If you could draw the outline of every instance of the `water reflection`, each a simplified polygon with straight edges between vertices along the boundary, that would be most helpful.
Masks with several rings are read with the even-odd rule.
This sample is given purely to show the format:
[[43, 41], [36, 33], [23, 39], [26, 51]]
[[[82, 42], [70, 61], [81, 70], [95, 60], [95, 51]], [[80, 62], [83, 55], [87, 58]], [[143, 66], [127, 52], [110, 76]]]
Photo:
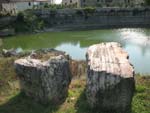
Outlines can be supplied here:
[[124, 29], [120, 30], [121, 37], [120, 35], [120, 37], [125, 41], [127, 42], [125, 43], [130, 43], [138, 45], [142, 47], [148, 46], [149, 48], [150, 46], [150, 36], [146, 34], [146, 32], [144, 30], [140, 29]]
[[63, 44], [56, 47], [55, 49], [59, 50], [64, 51], [64, 50], [75, 59], [80, 60], [80, 59], [84, 59], [85, 57], [86, 52], [87, 48], [82, 48], [81, 49], [80, 44], [78, 41], [78, 43], [74, 45], [70, 44]]
[[20, 35], [18, 36], [5, 39], [1, 48], [5, 48], [7, 49], [21, 47], [26, 50], [38, 49], [43, 48], [54, 48], [60, 50], [65, 51], [73, 57], [71, 58], [78, 59], [85, 59], [85, 54], [88, 47], [93, 44], [104, 42], [111, 42], [111, 41], [115, 42], [119, 42], [128, 53], [129, 53], [131, 62], [134, 66], [137, 73], [149, 73], [150, 75], [150, 68], [149, 70], [150, 64], [149, 60], [150, 58], [150, 29], [110, 29], [108, 30], [100, 30], [80, 31], [60, 32], [55, 32], [45, 33], [30, 35]]
[[126, 46], [125, 50], [128, 51], [128, 52], [130, 56], [130, 60], [134, 66], [137, 74], [138, 73], [150, 74], [150, 68], [149, 70], [150, 66], [150, 61], [149, 63], [150, 57], [150, 52], [149, 51], [150, 49], [145, 51], [146, 50], [141, 49], [141, 47], [132, 45], [127, 45], [129, 46]]

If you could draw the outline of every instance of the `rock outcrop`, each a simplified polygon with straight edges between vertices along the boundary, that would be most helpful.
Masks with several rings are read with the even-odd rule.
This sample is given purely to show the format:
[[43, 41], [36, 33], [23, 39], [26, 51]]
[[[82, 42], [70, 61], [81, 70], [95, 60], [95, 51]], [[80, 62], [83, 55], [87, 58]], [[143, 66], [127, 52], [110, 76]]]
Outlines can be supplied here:
[[69, 61], [66, 57], [62, 55], [57, 55], [59, 56], [52, 56], [49, 60], [43, 61], [44, 59], [41, 60], [37, 59], [27, 58], [16, 60], [15, 63], [14, 63], [17, 74], [19, 77], [22, 90], [27, 96], [31, 97], [35, 100], [42, 103], [42, 104], [53, 103], [60, 103], [64, 101], [66, 96], [67, 96], [68, 90], [69, 85], [71, 81], [71, 74], [69, 66]]
[[89, 105], [93, 108], [97, 108], [101, 111], [103, 111], [109, 113], [126, 113], [130, 111], [132, 99], [134, 92], [135, 85], [134, 76], [134, 71], [133, 67], [129, 62], [128, 58], [129, 58], [127, 53], [121, 48], [120, 44], [113, 42], [109, 43], [103, 43], [94, 45], [90, 47], [89, 48], [87, 52], [88, 73], [87, 74], [87, 85], [86, 92], [87, 98]]

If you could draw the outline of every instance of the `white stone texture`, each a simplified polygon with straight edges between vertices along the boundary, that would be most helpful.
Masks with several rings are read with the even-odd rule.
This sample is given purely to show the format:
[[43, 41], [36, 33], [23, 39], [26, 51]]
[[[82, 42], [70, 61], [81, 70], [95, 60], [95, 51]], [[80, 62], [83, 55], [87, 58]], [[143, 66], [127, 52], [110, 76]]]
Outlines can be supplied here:
[[87, 53], [88, 72], [87, 73], [87, 86], [86, 90], [87, 98], [89, 105], [93, 108], [99, 108], [100, 110], [110, 112], [110, 111], [118, 113], [125, 113], [130, 110], [132, 98], [133, 96], [135, 83], [134, 80], [134, 70], [128, 59], [128, 54], [121, 48], [120, 44], [113, 42], [109, 43], [103, 43], [94, 45], [88, 48]]
[[27, 96], [31, 97], [35, 100], [42, 103], [42, 104], [53, 103], [60, 103], [64, 101], [66, 96], [67, 96], [68, 90], [69, 85], [71, 81], [71, 74], [69, 66], [69, 62], [64, 56], [60, 55], [61, 56], [58, 56], [51, 58], [47, 61], [42, 62], [41, 60], [27, 58], [25, 59], [20, 59], [15, 61], [15, 68], [18, 75], [19, 76], [22, 90]]

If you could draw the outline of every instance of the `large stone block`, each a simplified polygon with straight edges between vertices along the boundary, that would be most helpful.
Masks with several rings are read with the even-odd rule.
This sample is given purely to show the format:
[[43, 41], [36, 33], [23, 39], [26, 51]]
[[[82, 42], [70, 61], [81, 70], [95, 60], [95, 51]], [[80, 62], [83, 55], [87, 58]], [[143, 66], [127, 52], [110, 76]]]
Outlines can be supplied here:
[[50, 102], [50, 103], [54, 103], [58, 104], [64, 101], [66, 97], [68, 92], [68, 88], [71, 81], [71, 74], [69, 66], [69, 61], [63, 55], [59, 55], [51, 58], [47, 61], [42, 61], [38, 59], [34, 59], [28, 58], [16, 60], [14, 64], [15, 66], [16, 71], [20, 79], [21, 88], [24, 93], [28, 96], [33, 98], [35, 100], [42, 103], [42, 104], [46, 104]]
[[135, 85], [134, 76], [134, 71], [133, 67], [129, 62], [128, 58], [129, 58], [127, 53], [121, 48], [120, 44], [113, 42], [111, 43], [103, 43], [94, 45], [90, 47], [89, 48], [87, 52], [87, 61], [88, 65], [87, 80], [86, 94], [89, 105], [93, 108], [97, 108], [101, 111], [104, 111], [110, 113], [126, 113], [130, 111], [132, 99], [134, 92]]

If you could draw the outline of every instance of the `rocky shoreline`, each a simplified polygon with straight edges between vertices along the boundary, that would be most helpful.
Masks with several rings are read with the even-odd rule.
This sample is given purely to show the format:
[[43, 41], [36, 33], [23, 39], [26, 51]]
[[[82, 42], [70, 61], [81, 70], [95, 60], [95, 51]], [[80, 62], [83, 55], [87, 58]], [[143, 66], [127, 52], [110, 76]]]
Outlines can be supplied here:
[[66, 52], [60, 51], [50, 48], [41, 49], [29, 51], [24, 51], [20, 48], [16, 49], [8, 49], [10, 50], [3, 49], [0, 53], [0, 58], [5, 58], [3, 59], [7, 58], [5, 59], [13, 58], [17, 59], [22, 58], [26, 58], [39, 59], [43, 61], [43, 60], [47, 60], [51, 57], [58, 55], [62, 55], [66, 57], [68, 60], [69, 58], [69, 62], [71, 70], [72, 75], [75, 79], [76, 77], [78, 78], [85, 74], [86, 72], [87, 64], [86, 66], [86, 61], [82, 60], [76, 60], [71, 58]]
[[[68, 58], [69, 60], [69, 65], [71, 72], [72, 78], [74, 79], [82, 77], [80, 76], [85, 76], [86, 70], [86, 62], [84, 61], [79, 61], [71, 59], [65, 52], [59, 51], [52, 49], [48, 48], [50, 49], [43, 49], [27, 52], [23, 51], [19, 53], [16, 53], [15, 49], [6, 50], [6, 52], [5, 54], [1, 52], [0, 53], [0, 78], [1, 76], [0, 83], [0, 95], [6, 93], [8, 91], [20, 90], [19, 79], [15, 71], [14, 66], [14, 61], [18, 59], [24, 59], [24, 58], [28, 59], [32, 58], [37, 60], [40, 59], [42, 61], [48, 60], [49, 58], [54, 56], [57, 55], [65, 55], [67, 60]], [[13, 51], [10, 51], [11, 50]]]
[[[27, 30], [19, 31], [21, 32], [16, 32], [16, 34], [21, 33], [28, 32], [26, 33], [31, 33], [36, 32], [34, 33], [44, 32], [48, 32], [52, 31], [53, 32], [62, 31], [81, 30], [101, 29], [120, 28], [130, 27], [131, 28], [150, 28], [150, 9], [149, 7], [143, 8], [144, 7], [140, 8], [96, 8], [90, 9], [86, 8], [80, 9], [57, 9], [54, 11], [50, 9], [45, 9], [31, 10], [23, 13], [31, 14], [41, 20], [42, 21], [38, 22], [34, 25], [33, 25], [35, 29], [30, 30], [27, 32]], [[16, 29], [20, 29], [26, 24], [21, 21], [17, 20], [16, 22], [16, 17], [3, 17], [7, 19], [0, 19], [1, 24], [0, 25], [0, 36], [3, 35], [1, 36], [15, 35], [15, 33]], [[42, 27], [40, 29], [38, 28], [37, 27], [40, 22], [44, 23]], [[16, 26], [12, 24], [15, 20], [16, 24]], [[10, 24], [11, 27], [9, 27], [7, 23], [11, 23]], [[14, 30], [13, 30], [9, 28], [14, 28], [16, 27]], [[20, 14], [24, 17], [26, 15]], [[20, 27], [19, 24], [23, 24]], [[18, 23], [19, 22], [18, 26], [17, 25], [17, 21]], [[31, 27], [27, 28], [30, 29], [30, 28]]]
[[[88, 50], [87, 49], [86, 61], [78, 61], [74, 60], [67, 54], [65, 52], [47, 48], [48, 49], [42, 49], [33, 51], [28, 53], [29, 54], [24, 54], [23, 50], [19, 51], [14, 49], [8, 50], [3, 50], [3, 59], [15, 58], [12, 61], [11, 67], [15, 75], [19, 79], [17, 79], [20, 83], [20, 91], [24, 93], [29, 97], [40, 103], [44, 104], [48, 104], [50, 102], [54, 104], [59, 104], [65, 101], [68, 94], [69, 85], [70, 85], [72, 78], [81, 78], [82, 75], [86, 76], [86, 92], [87, 100], [91, 108], [95, 108], [99, 107], [101, 111], [105, 110], [112, 111], [110, 110], [125, 112], [126, 110], [130, 110], [130, 106], [132, 101], [132, 97], [134, 92], [134, 70], [128, 59], [128, 54], [122, 49], [120, 44], [113, 42], [109, 43], [105, 43], [97, 44], [90, 46]], [[8, 69], [4, 68], [5, 72]], [[8, 63], [9, 61], [5, 62]]]
[[[69, 90], [69, 95], [65, 102], [69, 103], [75, 100], [78, 101], [73, 97], [69, 97], [73, 94], [77, 94], [73, 92], [77, 88], [79, 91], [78, 97], [82, 92], [79, 87], [83, 87], [83, 92], [85, 89], [90, 92], [84, 92], [88, 94], [91, 92], [92, 95], [88, 96], [88, 100], [90, 98], [93, 100], [89, 103], [88, 103], [85, 97], [83, 103], [91, 104], [96, 105], [92, 103], [94, 101], [93, 97], [96, 91], [96, 98], [103, 100], [102, 103], [97, 104], [101, 108], [100, 110], [107, 108], [111, 110], [112, 106], [117, 107], [114, 109], [130, 110], [131, 99], [134, 91], [132, 86], [134, 82], [133, 77], [129, 73], [124, 71], [131, 71], [132, 74], [135, 74], [129, 69], [125, 69], [121, 71], [123, 73], [118, 73], [115, 75], [112, 71], [117, 72], [116, 71], [114, 66], [113, 71], [111, 67], [107, 68], [104, 68], [103, 63], [110, 63], [114, 62], [113, 66], [116, 62], [123, 62], [128, 63], [128, 55], [120, 49], [116, 48], [121, 46], [113, 44], [111, 45], [107, 45], [105, 46], [112, 49], [114, 53], [111, 55], [115, 57], [122, 56], [120, 60], [113, 58], [114, 59], [109, 58], [104, 60], [105, 55], [109, 53], [106, 48], [106, 52], [102, 50], [106, 47], [102, 45], [101, 51], [99, 52], [100, 49], [94, 49], [92, 45], [89, 49], [87, 57], [87, 61], [77, 61], [70, 58], [69, 55], [64, 52], [51, 49], [42, 49], [33, 51], [23, 56], [19, 53], [16, 57], [15, 55], [5, 57], [5, 56], [0, 57], [0, 71], [5, 76], [4, 80], [8, 80], [10, 85], [11, 81], [7, 79], [5, 74], [10, 74], [7, 76], [18, 76], [20, 77], [15, 79], [20, 80], [22, 84], [21, 87], [18, 87], [19, 93], [21, 88], [25, 92], [27, 96], [32, 97], [29, 99], [33, 99], [44, 104], [50, 101], [55, 103], [55, 104], [60, 102], [65, 99], [67, 95], [67, 91]], [[72, 77], [78, 79], [72, 79], [79, 81], [75, 86], [69, 85]], [[84, 81], [84, 85], [83, 86], [81, 78], [86, 76], [86, 70], [88, 70], [88, 75]], [[5, 87], [3, 83], [2, 83], [0, 78], [0, 88]], [[15, 67], [17, 74], [13, 72], [14, 70], [14, 60], [15, 62]], [[100, 67], [96, 64], [101, 64], [102, 63], [102, 67]], [[103, 57], [100, 55], [101, 53], [105, 53]], [[128, 94], [130, 89], [132, 94]], [[83, 107], [79, 103], [78, 107]], [[111, 90], [114, 95], [110, 94]], [[125, 67], [129, 65], [121, 65], [123, 66]], [[15, 86], [14, 83], [10, 86]], [[2, 65], [4, 62], [6, 66]], [[91, 107], [89, 105], [86, 109]], [[100, 62], [105, 60], [106, 62]], [[68, 70], [70, 67], [70, 73]], [[7, 73], [9, 69], [10, 73]], [[64, 74], [66, 78], [64, 80]], [[99, 79], [95, 79], [99, 76]], [[127, 88], [131, 86], [131, 89]], [[115, 99], [118, 101], [112, 101]], [[0, 89], [0, 94], [2, 94], [1, 91]], [[117, 54], [117, 56], [112, 55]], [[91, 66], [93, 68], [88, 68]], [[118, 93], [121, 91], [123, 93]], [[100, 98], [104, 96], [105, 98]], [[110, 97], [115, 97], [113, 99]], [[88, 66], [86, 65], [88, 62]], [[105, 85], [103, 84], [105, 81]], [[107, 96], [105, 97], [105, 93]], [[121, 104], [117, 104], [120, 102]], [[4, 59], [6, 60], [5, 63]], [[50, 91], [53, 90], [53, 92]], [[98, 46], [100, 45], [95, 45]], [[96, 47], [99, 48], [101, 47]], [[118, 69], [121, 67], [117, 68]], [[99, 69], [97, 70], [94, 69]]]

